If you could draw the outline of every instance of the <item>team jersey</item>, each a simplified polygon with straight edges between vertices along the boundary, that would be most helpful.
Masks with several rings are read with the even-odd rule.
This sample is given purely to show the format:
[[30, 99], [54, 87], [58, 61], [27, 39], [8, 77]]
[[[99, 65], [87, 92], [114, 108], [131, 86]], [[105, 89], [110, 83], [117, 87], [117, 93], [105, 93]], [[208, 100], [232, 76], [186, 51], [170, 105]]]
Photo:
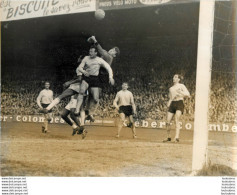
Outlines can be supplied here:
[[43, 89], [39, 94], [37, 98], [37, 102], [41, 102], [43, 104], [50, 104], [52, 102], [53, 98], [53, 91], [48, 89], [47, 91], [47, 89]]
[[[185, 85], [178, 83], [174, 85], [169, 89], [169, 94], [170, 100], [175, 101], [183, 100], [185, 96], [190, 96], [190, 94], [186, 87], [185, 86]], [[183, 93], [184, 94], [180, 94], [179, 91]]]
[[[113, 61], [113, 57], [105, 50], [100, 46], [100, 43], [99, 45], [98, 43], [97, 48], [100, 54], [102, 59], [103, 59], [111, 66]], [[101, 76], [102, 80], [102, 82], [107, 83], [108, 83], [108, 73], [105, 68], [101, 67], [99, 71], [99, 75]]]
[[125, 106], [134, 105], [134, 101], [133, 94], [128, 90], [122, 90], [117, 93], [114, 101], [117, 102], [119, 107], [121, 106]]
[[109, 77], [113, 78], [113, 73], [111, 68], [110, 65], [101, 58], [99, 57], [91, 58], [90, 56], [86, 56], [82, 61], [79, 67], [79, 71], [82, 72], [82, 70], [88, 71], [89, 75], [93, 76], [97, 76], [99, 75], [99, 71], [101, 67], [104, 67], [107, 71], [109, 73]]
[[[113, 59], [113, 57], [108, 54], [108, 56], [104, 56], [103, 54], [102, 59], [103, 59], [111, 66]], [[101, 67], [99, 71], [99, 74], [102, 75], [108, 75], [108, 74], [107, 70], [103, 67]]]

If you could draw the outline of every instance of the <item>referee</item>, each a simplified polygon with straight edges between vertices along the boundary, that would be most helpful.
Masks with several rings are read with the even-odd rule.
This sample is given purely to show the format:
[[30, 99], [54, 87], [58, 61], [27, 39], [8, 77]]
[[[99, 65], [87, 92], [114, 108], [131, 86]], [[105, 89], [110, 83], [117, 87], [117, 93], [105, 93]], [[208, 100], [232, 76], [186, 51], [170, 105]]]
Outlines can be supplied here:
[[119, 115], [118, 132], [116, 136], [118, 139], [120, 135], [120, 132], [124, 123], [126, 115], [128, 117], [129, 117], [130, 122], [133, 133], [133, 137], [134, 139], [137, 138], [136, 133], [133, 117], [133, 114], [136, 115], [136, 107], [134, 101], [133, 94], [128, 90], [128, 83], [126, 82], [125, 81], [122, 85], [122, 90], [121, 90], [117, 93], [115, 98], [113, 104], [118, 111], [119, 113]]

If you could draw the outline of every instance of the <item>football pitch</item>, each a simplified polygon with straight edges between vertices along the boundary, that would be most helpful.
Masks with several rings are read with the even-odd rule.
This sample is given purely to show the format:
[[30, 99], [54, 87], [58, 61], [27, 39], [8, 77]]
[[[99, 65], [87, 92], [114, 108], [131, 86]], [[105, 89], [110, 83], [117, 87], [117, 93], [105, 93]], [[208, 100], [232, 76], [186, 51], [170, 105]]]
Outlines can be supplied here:
[[[189, 176], [192, 168], [192, 157], [193, 131], [187, 130], [181, 130], [180, 143], [163, 143], [162, 140], [166, 137], [166, 133], [165, 129], [153, 129], [137, 128], [137, 139], [132, 139], [132, 132], [130, 128], [123, 128], [119, 139], [115, 138], [117, 127], [86, 126], [88, 133], [86, 138], [83, 141], [80, 135], [71, 136], [72, 130], [69, 126], [60, 124], [50, 124], [50, 133], [45, 134], [41, 132], [41, 124], [35, 123], [3, 122], [1, 125], [1, 176], [59, 176], [82, 177], [103, 176], [107, 177], [116, 176]], [[220, 163], [230, 167], [236, 169], [236, 159], [237, 152], [236, 133], [209, 132], [209, 158], [212, 163]], [[173, 138], [175, 133], [173, 129], [171, 132]]]

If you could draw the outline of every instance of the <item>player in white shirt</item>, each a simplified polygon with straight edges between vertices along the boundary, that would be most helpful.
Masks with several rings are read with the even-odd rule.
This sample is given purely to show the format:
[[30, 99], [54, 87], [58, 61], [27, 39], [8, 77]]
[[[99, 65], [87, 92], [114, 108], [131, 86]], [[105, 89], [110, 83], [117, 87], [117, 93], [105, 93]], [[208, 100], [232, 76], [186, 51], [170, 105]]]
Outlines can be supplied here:
[[[89, 90], [89, 95], [86, 111], [88, 113], [87, 120], [89, 120], [92, 122], [94, 121], [94, 117], [93, 116], [95, 113], [99, 104], [100, 96], [101, 98], [102, 89], [106, 87], [109, 83], [109, 75], [106, 69], [102, 67], [101, 67], [99, 71], [99, 77], [100, 83], [101, 81], [100, 87], [90, 87]], [[88, 38], [88, 42], [92, 44], [97, 48], [98, 52], [103, 60], [105, 60], [111, 67], [112, 65], [113, 59], [119, 55], [120, 53], [120, 51], [118, 47], [114, 47], [108, 51], [104, 50], [100, 44], [98, 42], [95, 37], [96, 36], [92, 36]]]
[[190, 94], [185, 85], [180, 83], [181, 80], [183, 80], [183, 78], [181, 75], [177, 74], [175, 74], [173, 78], [173, 86], [169, 88], [169, 100], [167, 104], [168, 108], [167, 118], [167, 122], [166, 126], [167, 130], [167, 138], [162, 142], [169, 142], [171, 141], [170, 132], [170, 123], [174, 115], [175, 115], [175, 120], [176, 132], [174, 140], [175, 143], [179, 142], [180, 126], [179, 121], [180, 123], [180, 118], [183, 113], [184, 109], [184, 105], [183, 101], [185, 97], [190, 97]]
[[126, 115], [128, 117], [131, 123], [131, 127], [133, 132], [133, 138], [137, 138], [136, 133], [135, 126], [133, 118], [133, 114], [136, 115], [137, 115], [136, 108], [134, 101], [133, 94], [128, 90], [128, 83], [124, 82], [122, 85], [122, 90], [121, 90], [117, 93], [115, 98], [113, 104], [117, 110], [118, 110], [120, 119], [119, 118], [118, 128], [118, 132], [116, 136], [118, 138], [119, 138], [121, 129], [122, 129], [123, 125], [125, 122]]
[[83, 96], [88, 88], [97, 87], [101, 88], [101, 82], [99, 76], [99, 71], [101, 67], [105, 68], [109, 75], [109, 82], [112, 86], [114, 84], [113, 73], [111, 68], [109, 64], [101, 58], [97, 56], [97, 50], [95, 47], [91, 47], [89, 51], [89, 56], [86, 56], [82, 61], [78, 68], [79, 71], [83, 74], [82, 79], [82, 81], [78, 97], [77, 105], [75, 113], [77, 115], [79, 115], [79, 113], [81, 106], [83, 102]]
[[[50, 85], [50, 83], [49, 82], [45, 82], [45, 89], [42, 90], [39, 94], [37, 98], [37, 103], [40, 108], [41, 109], [46, 108], [53, 100], [53, 91], [49, 89]], [[42, 131], [43, 133], [47, 133], [48, 131], [48, 124], [51, 120], [52, 116], [52, 109], [51, 111], [50, 109], [48, 114], [44, 114], [44, 125], [42, 127]]]
[[[82, 134], [82, 135], [83, 140], [86, 136], [87, 132], [84, 127], [85, 116], [84, 105], [82, 108], [80, 112], [80, 122], [79, 120], [74, 114], [74, 113], [76, 106], [77, 102], [77, 98], [78, 94], [71, 96], [71, 98], [70, 102], [69, 102], [61, 113], [61, 117], [73, 128], [73, 134], [72, 132], [73, 137], [76, 133], [78, 134]], [[73, 123], [70, 119], [71, 118], [74, 122]], [[67, 116], [70, 114], [70, 118]]]

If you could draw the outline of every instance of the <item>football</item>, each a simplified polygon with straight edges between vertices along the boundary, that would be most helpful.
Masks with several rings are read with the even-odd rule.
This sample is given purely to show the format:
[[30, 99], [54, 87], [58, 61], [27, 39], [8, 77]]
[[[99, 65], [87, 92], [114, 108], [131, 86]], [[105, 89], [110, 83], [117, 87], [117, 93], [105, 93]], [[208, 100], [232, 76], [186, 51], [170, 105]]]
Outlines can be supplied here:
[[102, 20], [105, 16], [105, 14], [104, 10], [100, 9], [99, 9], [95, 11], [95, 18], [98, 20]]

